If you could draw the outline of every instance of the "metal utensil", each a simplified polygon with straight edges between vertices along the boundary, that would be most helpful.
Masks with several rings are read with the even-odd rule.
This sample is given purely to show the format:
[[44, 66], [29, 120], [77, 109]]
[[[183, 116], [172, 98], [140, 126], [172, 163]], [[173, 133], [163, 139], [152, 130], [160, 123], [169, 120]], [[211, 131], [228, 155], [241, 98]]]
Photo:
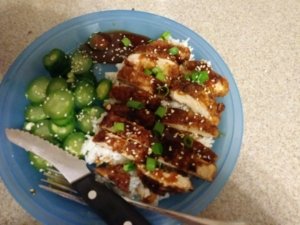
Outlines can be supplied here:
[[[152, 211], [175, 219], [189, 225], [247, 225], [243, 222], [227, 222], [214, 220], [203, 218], [198, 217], [170, 210], [158, 207], [140, 202], [124, 197], [126, 201], [138, 207]], [[46, 179], [42, 179], [42, 183], [38, 186], [43, 189], [56, 194], [67, 199], [77, 202], [81, 204], [86, 204], [80, 197], [77, 192], [73, 189], [71, 187], [68, 183], [58, 171], [51, 169], [44, 173]]]
[[110, 225], [151, 225], [135, 208], [121, 197], [108, 188], [103, 184], [95, 181], [95, 176], [86, 166], [85, 161], [79, 159], [64, 151], [58, 147], [36, 136], [24, 131], [13, 129], [6, 129], [6, 135], [10, 141], [23, 148], [30, 151], [46, 160], [62, 173], [65, 178], [80, 195], [85, 202], [90, 206]]

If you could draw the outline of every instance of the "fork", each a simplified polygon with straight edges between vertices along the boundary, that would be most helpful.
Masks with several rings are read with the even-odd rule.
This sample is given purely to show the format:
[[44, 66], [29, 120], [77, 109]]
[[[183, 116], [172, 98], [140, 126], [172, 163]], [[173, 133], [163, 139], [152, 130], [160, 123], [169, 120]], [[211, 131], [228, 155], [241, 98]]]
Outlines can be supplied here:
[[[74, 189], [72, 189], [70, 185], [60, 172], [54, 169], [48, 169], [48, 171], [44, 172], [45, 178], [41, 178], [42, 184], [39, 185], [39, 187], [45, 190], [56, 194], [62, 197], [73, 201], [83, 205], [87, 205], [85, 203], [77, 193]], [[198, 217], [166, 209], [136, 201], [126, 197], [123, 197], [126, 201], [138, 207], [159, 213], [166, 216], [171, 217], [189, 225], [247, 225], [243, 222], [227, 222]]]

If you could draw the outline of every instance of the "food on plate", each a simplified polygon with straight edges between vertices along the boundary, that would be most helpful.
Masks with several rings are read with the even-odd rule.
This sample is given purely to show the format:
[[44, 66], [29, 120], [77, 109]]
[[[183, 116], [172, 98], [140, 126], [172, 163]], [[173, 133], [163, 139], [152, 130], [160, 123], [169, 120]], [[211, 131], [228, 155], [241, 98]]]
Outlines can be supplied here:
[[[213, 140], [219, 136], [218, 126], [225, 106], [216, 99], [225, 96], [230, 89], [226, 79], [213, 70], [209, 62], [205, 60], [194, 60], [191, 47], [184, 42], [173, 39], [168, 32], [163, 33], [156, 41], [143, 36], [123, 31], [117, 32], [99, 32], [91, 35], [89, 39], [70, 55], [59, 49], [52, 49], [43, 59], [44, 67], [52, 77], [45, 76], [37, 77], [29, 86], [26, 93], [29, 103], [25, 111], [25, 129], [55, 144], [62, 146], [66, 151], [95, 165], [95, 173], [99, 175], [97, 179], [110, 183], [117, 192], [133, 199], [157, 205], [159, 200], [172, 194], [189, 192], [194, 189], [191, 178], [195, 177], [212, 182], [217, 171], [217, 154], [212, 150]], [[105, 78], [97, 80], [93, 68], [106, 63], [116, 64], [117, 72], [107, 72]], [[48, 164], [30, 153], [30, 159], [40, 171], [47, 170]]]

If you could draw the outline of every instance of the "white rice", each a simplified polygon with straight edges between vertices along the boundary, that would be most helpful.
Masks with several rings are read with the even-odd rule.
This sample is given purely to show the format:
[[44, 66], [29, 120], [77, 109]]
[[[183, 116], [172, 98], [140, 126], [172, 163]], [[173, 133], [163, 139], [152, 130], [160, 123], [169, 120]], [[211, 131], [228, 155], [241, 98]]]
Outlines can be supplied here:
[[103, 163], [108, 163], [114, 165], [118, 164], [122, 164], [128, 161], [125, 157], [120, 154], [116, 152], [112, 151], [110, 147], [104, 143], [97, 143], [93, 141], [93, 137], [89, 137], [84, 143], [82, 147], [81, 152], [85, 157], [85, 161], [89, 164], [93, 164], [97, 161], [99, 161]]
[[190, 38], [185, 39], [187, 40], [174, 39], [172, 36], [168, 38], [168, 42], [173, 44], [176, 45], [181, 45], [185, 47], [188, 47], [190, 50], [191, 54], [189, 60], [193, 60], [194, 58], [194, 54], [192, 54], [193, 50], [193, 48], [189, 45], [188, 41], [189, 43]]
[[200, 142], [201, 143], [205, 146], [209, 148], [213, 148], [212, 147], [215, 141], [212, 137], [208, 137], [199, 136], [195, 137], [194, 137], [196, 141]]
[[117, 85], [119, 83], [117, 79], [117, 72], [105, 72], [105, 78], [111, 80], [114, 85]]
[[101, 118], [96, 119], [98, 118], [94, 118], [92, 121], [93, 129], [93, 131], [95, 134], [99, 132], [100, 130], [99, 124], [100, 124], [103, 119], [107, 114], [106, 112], [103, 112], [100, 117]]
[[124, 65], [123, 61], [122, 63], [118, 63], [114, 66], [116, 66], [118, 71], [120, 71]]

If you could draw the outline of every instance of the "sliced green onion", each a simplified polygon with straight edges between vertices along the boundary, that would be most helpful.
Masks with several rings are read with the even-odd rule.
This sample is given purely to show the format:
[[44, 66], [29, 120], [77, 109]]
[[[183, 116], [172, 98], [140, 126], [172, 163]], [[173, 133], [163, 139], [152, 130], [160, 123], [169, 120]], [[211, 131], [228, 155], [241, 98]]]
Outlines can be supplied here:
[[127, 47], [131, 45], [132, 45], [131, 41], [129, 41], [131, 40], [126, 37], [124, 37], [121, 41], [125, 47]]
[[185, 135], [183, 139], [184, 146], [188, 148], [191, 148], [193, 145], [193, 138], [190, 136], [189, 135]]
[[161, 155], [163, 152], [163, 147], [161, 143], [154, 143], [154, 144], [151, 148], [153, 153], [156, 155]]
[[152, 75], [152, 71], [149, 69], [145, 69], [144, 72], [146, 75]]
[[153, 128], [153, 131], [156, 135], [161, 136], [164, 131], [165, 126], [160, 121], [156, 121], [156, 122]]
[[169, 90], [168, 86], [159, 86], [157, 89], [157, 93], [162, 96], [167, 96], [169, 94]]
[[127, 172], [129, 172], [135, 170], [136, 166], [135, 166], [134, 162], [129, 162], [123, 165], [123, 170]]
[[155, 77], [157, 79], [163, 82], [167, 81], [166, 80], [164, 73], [160, 72], [156, 74]]
[[156, 115], [161, 118], [163, 118], [165, 115], [167, 111], [167, 108], [162, 106], [159, 106], [155, 112], [155, 116]]
[[207, 71], [195, 71], [191, 73], [186, 75], [185, 78], [190, 81], [196, 83], [200, 84], [204, 84], [208, 79], [209, 81], [209, 76]]
[[179, 50], [178, 47], [173, 47], [168, 50], [168, 51], [170, 55], [178, 55], [179, 54]]
[[165, 31], [161, 36], [161, 37], [163, 40], [167, 40], [171, 37], [171, 33], [169, 31]]
[[157, 67], [152, 68], [152, 73], [155, 74], [162, 73], [163, 72], [162, 69], [156, 66]]
[[125, 124], [122, 122], [114, 122], [113, 129], [114, 132], [123, 132], [125, 129]]
[[157, 162], [154, 158], [148, 157], [147, 156], [146, 163], [146, 169], [149, 171], [154, 171], [156, 167], [157, 163]]
[[129, 100], [126, 105], [131, 108], [136, 109], [140, 109], [144, 108], [144, 104], [141, 102], [133, 100]]
[[200, 71], [198, 78], [198, 82], [201, 84], [205, 83], [209, 78], [208, 73], [207, 71]]

